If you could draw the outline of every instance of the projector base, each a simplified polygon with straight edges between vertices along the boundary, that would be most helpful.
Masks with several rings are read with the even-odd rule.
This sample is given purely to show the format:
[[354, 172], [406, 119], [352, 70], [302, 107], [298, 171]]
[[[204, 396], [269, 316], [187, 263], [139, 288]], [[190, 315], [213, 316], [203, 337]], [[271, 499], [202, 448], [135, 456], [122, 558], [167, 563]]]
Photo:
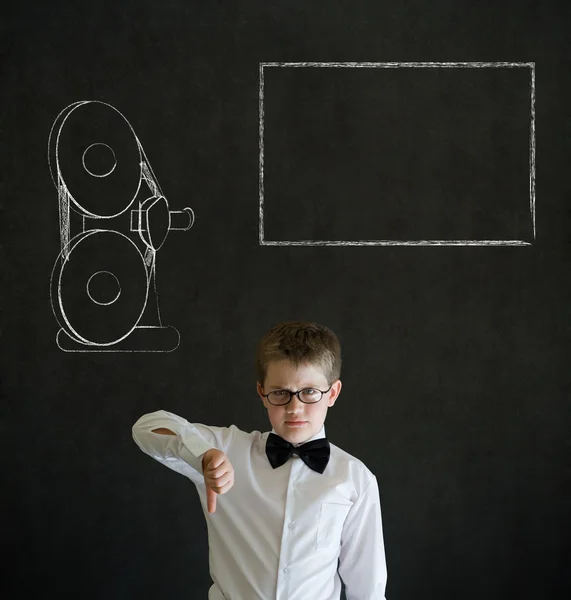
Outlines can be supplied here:
[[162, 327], [156, 326], [143, 326], [139, 327], [135, 327], [131, 333], [125, 338], [119, 342], [107, 345], [102, 345], [93, 343], [89, 344], [80, 343], [69, 335], [65, 330], [60, 329], [56, 335], [56, 342], [59, 348], [65, 352], [105, 352], [109, 353], [126, 352], [172, 352], [177, 348], [180, 342], [180, 335], [177, 329], [171, 326]]

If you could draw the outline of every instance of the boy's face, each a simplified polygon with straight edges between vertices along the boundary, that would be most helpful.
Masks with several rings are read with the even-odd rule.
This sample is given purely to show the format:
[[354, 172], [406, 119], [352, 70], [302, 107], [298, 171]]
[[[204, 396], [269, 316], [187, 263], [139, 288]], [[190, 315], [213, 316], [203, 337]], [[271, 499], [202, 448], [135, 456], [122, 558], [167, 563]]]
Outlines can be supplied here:
[[[324, 394], [319, 402], [310, 404], [304, 403], [294, 394], [288, 404], [280, 406], [273, 405], [262, 395], [281, 389], [292, 391], [296, 391], [307, 388], [314, 388], [324, 391], [330, 387], [324, 374], [320, 367], [307, 364], [296, 369], [288, 359], [277, 361], [272, 361], [268, 364], [266, 377], [263, 387], [258, 381], [257, 390], [259, 395], [268, 411], [268, 415], [273, 428], [279, 436], [293, 444], [304, 443], [321, 430], [326, 417], [328, 408], [333, 406], [340, 392], [342, 384], [339, 379], [333, 382], [330, 390]], [[302, 426], [294, 426], [287, 423], [293, 421], [303, 421]]]

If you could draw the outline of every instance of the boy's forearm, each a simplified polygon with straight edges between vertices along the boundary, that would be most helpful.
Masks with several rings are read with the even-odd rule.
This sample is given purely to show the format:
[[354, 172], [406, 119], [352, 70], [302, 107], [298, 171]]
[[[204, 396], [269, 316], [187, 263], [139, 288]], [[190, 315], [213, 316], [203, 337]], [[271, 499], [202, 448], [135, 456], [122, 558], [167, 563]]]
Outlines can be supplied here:
[[[151, 431], [155, 433], [166, 435], [171, 435], [176, 436], [176, 434], [170, 430], [166, 428], [158, 428]], [[204, 455], [202, 461], [202, 465], [204, 470], [204, 462], [207, 457], [207, 455], [210, 451], [209, 449]]]

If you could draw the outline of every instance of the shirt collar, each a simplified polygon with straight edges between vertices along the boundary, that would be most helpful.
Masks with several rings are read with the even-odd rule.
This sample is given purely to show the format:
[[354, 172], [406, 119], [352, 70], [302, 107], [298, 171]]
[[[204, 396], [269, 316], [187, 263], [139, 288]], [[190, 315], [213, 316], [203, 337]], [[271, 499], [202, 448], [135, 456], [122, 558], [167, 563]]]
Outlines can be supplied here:
[[[318, 432], [311, 438], [305, 442], [302, 442], [304, 443], [317, 439], [326, 437], [325, 430], [325, 426], [323, 423], [322, 427], [319, 432]], [[302, 445], [302, 443], [297, 443], [293, 445], [296, 447]], [[272, 428], [272, 433], [278, 435], [274, 428]]]

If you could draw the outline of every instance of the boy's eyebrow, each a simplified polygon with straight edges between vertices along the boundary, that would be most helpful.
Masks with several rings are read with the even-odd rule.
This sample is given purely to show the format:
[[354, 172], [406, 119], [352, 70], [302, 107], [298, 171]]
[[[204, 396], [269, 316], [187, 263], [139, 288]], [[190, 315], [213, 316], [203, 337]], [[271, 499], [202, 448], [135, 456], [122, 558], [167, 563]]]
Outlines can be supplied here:
[[[319, 388], [319, 386], [314, 384], [305, 384], [299, 389], [314, 388]], [[271, 386], [268, 386], [269, 389], [288, 389], [287, 386], [269, 385]]]

